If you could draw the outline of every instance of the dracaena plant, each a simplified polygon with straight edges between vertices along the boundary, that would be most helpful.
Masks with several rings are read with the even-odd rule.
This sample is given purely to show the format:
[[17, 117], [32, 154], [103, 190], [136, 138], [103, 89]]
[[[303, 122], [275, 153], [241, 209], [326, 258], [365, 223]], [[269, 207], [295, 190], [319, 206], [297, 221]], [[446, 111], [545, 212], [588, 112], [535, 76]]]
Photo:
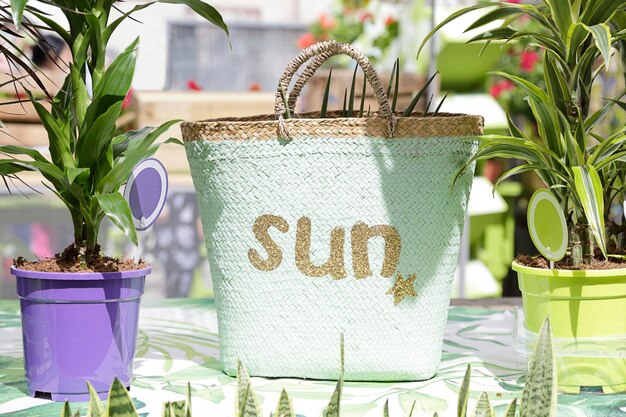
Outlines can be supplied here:
[[[605, 258], [612, 249], [615, 236], [607, 235], [605, 220], [614, 197], [623, 197], [624, 166], [620, 163], [626, 156], [626, 130], [622, 129], [609, 136], [599, 136], [594, 130], [604, 117], [617, 105], [624, 108], [625, 104], [619, 101], [624, 94], [606, 98], [604, 107], [594, 112], [590, 111], [590, 98], [593, 85], [599, 75], [608, 68], [610, 61], [619, 59], [626, 64], [626, 3], [622, 0], [543, 0], [525, 4], [515, 4], [511, 2], [491, 2], [468, 7], [456, 12], [437, 26], [424, 42], [443, 26], [463, 15], [480, 10], [485, 12], [466, 29], [482, 31], [469, 42], [520, 41], [540, 48], [546, 89], [533, 84], [526, 79], [505, 73], [495, 73], [509, 80], [523, 90], [528, 104], [537, 122], [539, 135], [527, 135], [509, 119], [509, 136], [490, 135], [482, 138], [483, 146], [473, 160], [497, 157], [521, 159], [524, 163], [506, 172], [499, 181], [527, 171], [535, 171], [560, 202], [570, 229], [570, 256], [574, 266], [592, 262], [596, 246]], [[519, 29], [515, 22], [522, 17], [535, 22], [531, 29]]]
[[[156, 141], [175, 121], [169, 122], [155, 128], [151, 127], [116, 135], [116, 123], [134, 76], [138, 44], [138, 38], [107, 66], [105, 60], [107, 45], [112, 35], [125, 20], [132, 18], [135, 13], [156, 3], [165, 3], [186, 5], [203, 18], [221, 28], [228, 34], [228, 29], [218, 11], [201, 0], [157, 0], [138, 5], [126, 12], [120, 11], [116, 5], [122, 2], [111, 0], [48, 0], [37, 2], [25, 0], [0, 1], [0, 25], [2, 25], [0, 50], [14, 70], [12, 82], [32, 85], [33, 80], [48, 96], [44, 99], [36, 98], [25, 88], [30, 100], [41, 120], [49, 138], [49, 159], [33, 148], [9, 145], [0, 146], [0, 173], [5, 183], [25, 171], [39, 171], [47, 181], [46, 185], [69, 209], [74, 229], [74, 247], [81, 256], [81, 262], [91, 263], [99, 258], [98, 230], [105, 215], [137, 245], [137, 240], [129, 206], [119, 191], [138, 162], [154, 153], [159, 145]], [[53, 96], [48, 94], [39, 72], [32, 68], [32, 61], [13, 44], [14, 37], [28, 37], [42, 40], [46, 34], [55, 34], [63, 39], [71, 51], [71, 60], [58, 65], [68, 73], [58, 93]], [[37, 7], [43, 4], [49, 9], [54, 8], [64, 16], [64, 23]], [[88, 89], [88, 79], [93, 87]]]

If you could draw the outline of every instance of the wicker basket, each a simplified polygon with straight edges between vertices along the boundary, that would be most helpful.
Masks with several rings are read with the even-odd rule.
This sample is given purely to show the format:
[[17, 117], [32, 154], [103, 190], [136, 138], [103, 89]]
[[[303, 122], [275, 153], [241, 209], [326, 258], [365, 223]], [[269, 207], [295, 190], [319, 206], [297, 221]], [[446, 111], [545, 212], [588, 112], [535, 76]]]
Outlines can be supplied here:
[[302, 114], [286, 120], [280, 87], [276, 97], [276, 115], [185, 123], [181, 126], [200, 207], [215, 290], [219, 324], [221, 356], [224, 371], [234, 376], [239, 359], [245, 363], [252, 375], [333, 379], [339, 375], [339, 334], [345, 334], [345, 377], [349, 380], [418, 380], [433, 377], [440, 360], [442, 341], [472, 175], [469, 168], [451, 189], [455, 174], [477, 150], [476, 136], [482, 133], [482, 117], [464, 115], [439, 115], [435, 117], [399, 117], [391, 112], [384, 88], [366, 58], [350, 46], [334, 42], [323, 42], [306, 49], [288, 66], [278, 85], [286, 90], [298, 69], [313, 57], [289, 96], [291, 110], [302, 87], [324, 60], [335, 54], [347, 54], [357, 61], [375, 92], [380, 108], [372, 117], [339, 118], [335, 113], [321, 120], [314, 114]]

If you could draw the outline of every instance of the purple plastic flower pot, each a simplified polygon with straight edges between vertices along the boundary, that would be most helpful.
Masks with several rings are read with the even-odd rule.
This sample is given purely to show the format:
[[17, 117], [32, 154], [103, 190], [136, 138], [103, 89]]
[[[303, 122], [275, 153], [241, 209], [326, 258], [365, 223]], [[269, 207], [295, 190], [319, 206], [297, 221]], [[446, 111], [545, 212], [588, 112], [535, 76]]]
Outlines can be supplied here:
[[151, 272], [150, 268], [132, 271], [105, 273], [55, 273], [30, 271], [12, 268], [11, 272], [17, 279], [17, 293], [20, 298], [24, 354], [24, 363], [29, 396], [48, 395], [55, 401], [88, 401], [87, 380], [91, 383], [102, 399], [106, 399], [109, 387], [116, 376], [128, 387], [131, 381], [137, 334], [140, 298], [143, 293], [145, 276]]

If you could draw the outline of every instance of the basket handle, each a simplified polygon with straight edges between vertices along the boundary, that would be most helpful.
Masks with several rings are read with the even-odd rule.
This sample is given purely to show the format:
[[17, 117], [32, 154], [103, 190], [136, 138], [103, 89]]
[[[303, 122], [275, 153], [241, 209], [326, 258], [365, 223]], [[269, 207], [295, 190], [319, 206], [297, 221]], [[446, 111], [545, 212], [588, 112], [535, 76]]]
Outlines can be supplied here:
[[287, 91], [293, 77], [300, 67], [314, 57], [316, 58], [304, 71], [298, 80], [289, 98], [288, 104], [290, 108], [294, 108], [299, 94], [306, 83], [319, 67], [332, 56], [342, 54], [346, 55], [355, 60], [362, 69], [365, 77], [372, 87], [379, 106], [379, 115], [388, 119], [388, 135], [392, 136], [397, 121], [391, 110], [385, 89], [367, 57], [360, 51], [350, 45], [333, 41], [327, 41], [315, 44], [305, 49], [289, 63], [280, 79], [276, 93], [275, 110], [278, 121], [278, 137], [285, 139], [293, 139], [287, 128], [284, 118], [285, 109], [282, 94]]

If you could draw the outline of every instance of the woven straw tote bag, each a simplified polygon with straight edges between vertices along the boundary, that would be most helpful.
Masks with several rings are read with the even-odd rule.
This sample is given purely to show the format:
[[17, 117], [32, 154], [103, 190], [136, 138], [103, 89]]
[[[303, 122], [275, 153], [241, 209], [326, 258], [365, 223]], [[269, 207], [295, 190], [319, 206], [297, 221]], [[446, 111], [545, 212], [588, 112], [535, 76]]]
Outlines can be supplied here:
[[[224, 371], [234, 376], [240, 359], [255, 376], [337, 379], [339, 373], [340, 335], [345, 335], [345, 379], [378, 381], [427, 379], [434, 375], [440, 360], [443, 334], [473, 172], [469, 168], [451, 189], [454, 176], [477, 150], [476, 136], [483, 132], [481, 116], [453, 115], [399, 117], [392, 114], [385, 90], [367, 59], [353, 47], [335, 42], [322, 42], [305, 49], [289, 65], [280, 80], [276, 98], [276, 114], [244, 118], [216, 119], [182, 124], [183, 136], [200, 208], [216, 299], [219, 327], [221, 359]], [[311, 61], [295, 84], [288, 101], [292, 115], [297, 97], [307, 80], [324, 61], [335, 54], [346, 54], [357, 61], [374, 90], [380, 109], [370, 117], [341, 118], [337, 113], [321, 120], [318, 114], [300, 114], [286, 120], [281, 90], [286, 91], [298, 69]]]

